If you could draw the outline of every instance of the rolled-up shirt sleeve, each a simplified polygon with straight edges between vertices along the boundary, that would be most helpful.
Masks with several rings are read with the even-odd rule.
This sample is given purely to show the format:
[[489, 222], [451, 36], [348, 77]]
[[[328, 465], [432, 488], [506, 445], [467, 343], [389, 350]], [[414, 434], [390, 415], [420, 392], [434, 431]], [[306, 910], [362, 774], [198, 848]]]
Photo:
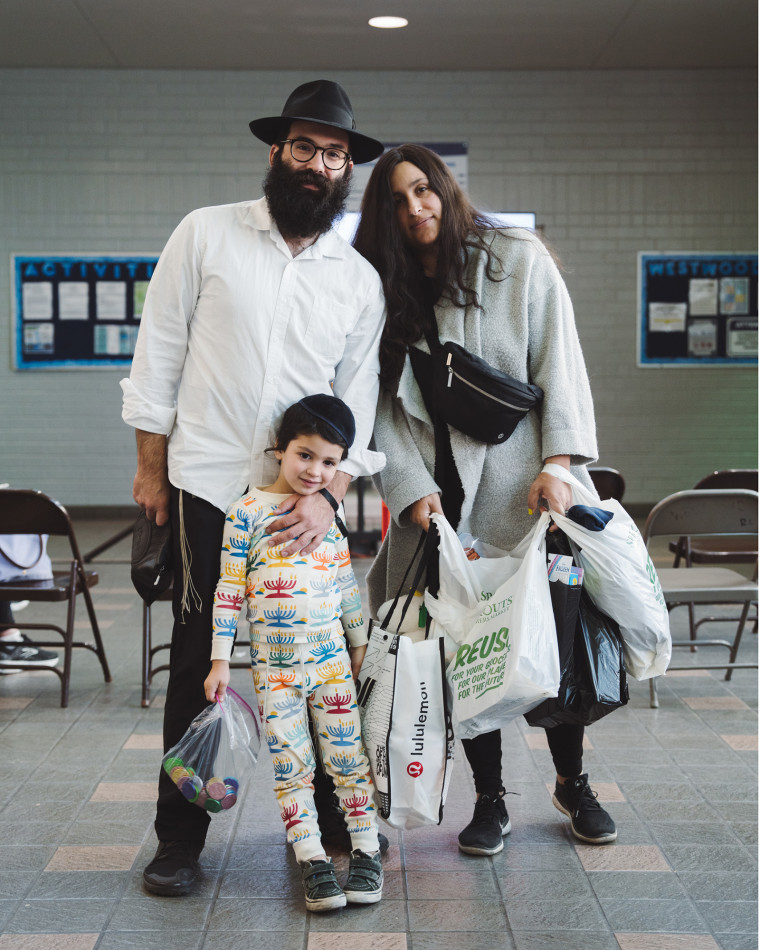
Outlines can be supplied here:
[[191, 213], [175, 229], [158, 261], [147, 291], [130, 376], [120, 382], [123, 394], [122, 417], [127, 424], [145, 431], [167, 435], [171, 432], [175, 420], [177, 392], [187, 352], [188, 330], [200, 289], [201, 277], [202, 238], [196, 225], [195, 213]]

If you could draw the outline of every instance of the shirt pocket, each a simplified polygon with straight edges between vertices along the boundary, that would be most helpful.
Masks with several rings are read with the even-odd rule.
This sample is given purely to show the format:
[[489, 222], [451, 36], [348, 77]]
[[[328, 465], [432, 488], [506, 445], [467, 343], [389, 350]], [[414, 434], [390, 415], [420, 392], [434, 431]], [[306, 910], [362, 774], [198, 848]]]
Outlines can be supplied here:
[[304, 337], [304, 344], [310, 353], [334, 366], [340, 362], [345, 348], [347, 338], [354, 324], [352, 308], [344, 305], [316, 299], [309, 315]]

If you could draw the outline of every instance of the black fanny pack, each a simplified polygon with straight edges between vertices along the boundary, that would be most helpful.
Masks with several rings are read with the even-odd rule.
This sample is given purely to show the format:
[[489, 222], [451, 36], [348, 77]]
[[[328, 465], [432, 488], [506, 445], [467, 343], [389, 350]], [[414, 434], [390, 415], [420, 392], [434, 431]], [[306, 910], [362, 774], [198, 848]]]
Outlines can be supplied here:
[[541, 403], [544, 393], [538, 385], [524, 383], [496, 369], [480, 357], [472, 354], [459, 345], [450, 341], [442, 344], [433, 329], [427, 324], [425, 334], [431, 353], [429, 357], [414, 347], [409, 348], [411, 365], [431, 416], [437, 415], [441, 420], [469, 436], [485, 443], [498, 444], [505, 442], [528, 412]]

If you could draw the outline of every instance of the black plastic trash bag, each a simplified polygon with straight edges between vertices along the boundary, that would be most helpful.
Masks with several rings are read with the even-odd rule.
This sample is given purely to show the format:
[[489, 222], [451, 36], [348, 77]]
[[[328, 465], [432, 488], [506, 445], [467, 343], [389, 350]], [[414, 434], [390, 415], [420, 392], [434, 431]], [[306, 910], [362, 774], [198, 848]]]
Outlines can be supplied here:
[[[524, 715], [530, 725], [548, 727], [563, 723], [589, 725], [628, 702], [628, 688], [623, 662], [623, 651], [618, 624], [597, 609], [587, 592], [580, 587], [572, 587], [558, 583], [550, 584], [555, 612], [560, 660], [560, 686], [557, 698], [545, 701]], [[572, 627], [573, 607], [577, 610], [576, 621]]]

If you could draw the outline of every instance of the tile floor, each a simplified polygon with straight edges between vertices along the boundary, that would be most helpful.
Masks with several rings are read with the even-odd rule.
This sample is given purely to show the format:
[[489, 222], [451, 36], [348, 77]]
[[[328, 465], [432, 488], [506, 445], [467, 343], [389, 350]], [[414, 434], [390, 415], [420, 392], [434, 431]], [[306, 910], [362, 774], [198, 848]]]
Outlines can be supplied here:
[[[631, 704], [587, 730], [585, 762], [599, 796], [618, 823], [618, 842], [599, 848], [577, 844], [550, 799], [553, 774], [544, 733], [517, 720], [504, 729], [505, 775], [513, 830], [502, 853], [490, 859], [459, 855], [455, 836], [471, 815], [474, 788], [460, 753], [442, 826], [405, 833], [385, 828], [390, 840], [383, 902], [324, 915], [307, 915], [303, 907], [297, 870], [284, 845], [282, 827], [270, 788], [269, 760], [263, 758], [243, 803], [214, 820], [203, 859], [204, 878], [196, 893], [183, 899], [155, 898], [141, 891], [140, 872], [155, 848], [152, 826], [165, 674], [157, 675], [151, 708], [140, 708], [141, 611], [129, 580], [127, 541], [97, 559], [101, 582], [94, 592], [114, 682], [103, 684], [95, 656], [80, 654], [75, 659], [69, 708], [60, 709], [58, 678], [38, 671], [0, 678], [0, 950], [331, 950], [508, 950], [754, 950], [757, 946], [757, 671], [736, 671], [730, 683], [714, 672], [686, 671], [660, 680], [660, 709], [650, 709], [648, 685], [631, 683]], [[76, 528], [84, 551], [112, 535], [122, 523], [84, 520]], [[154, 607], [154, 635], [157, 642], [170, 623], [167, 603]], [[739, 660], [756, 660], [758, 639], [747, 628]], [[724, 659], [719, 648], [701, 648], [695, 659]], [[233, 685], [251, 692], [246, 672], [233, 671]], [[17, 618], [31, 621], [42, 608], [32, 606]], [[683, 636], [683, 619], [675, 612], [674, 627]], [[370, 561], [355, 561], [362, 576]]]

